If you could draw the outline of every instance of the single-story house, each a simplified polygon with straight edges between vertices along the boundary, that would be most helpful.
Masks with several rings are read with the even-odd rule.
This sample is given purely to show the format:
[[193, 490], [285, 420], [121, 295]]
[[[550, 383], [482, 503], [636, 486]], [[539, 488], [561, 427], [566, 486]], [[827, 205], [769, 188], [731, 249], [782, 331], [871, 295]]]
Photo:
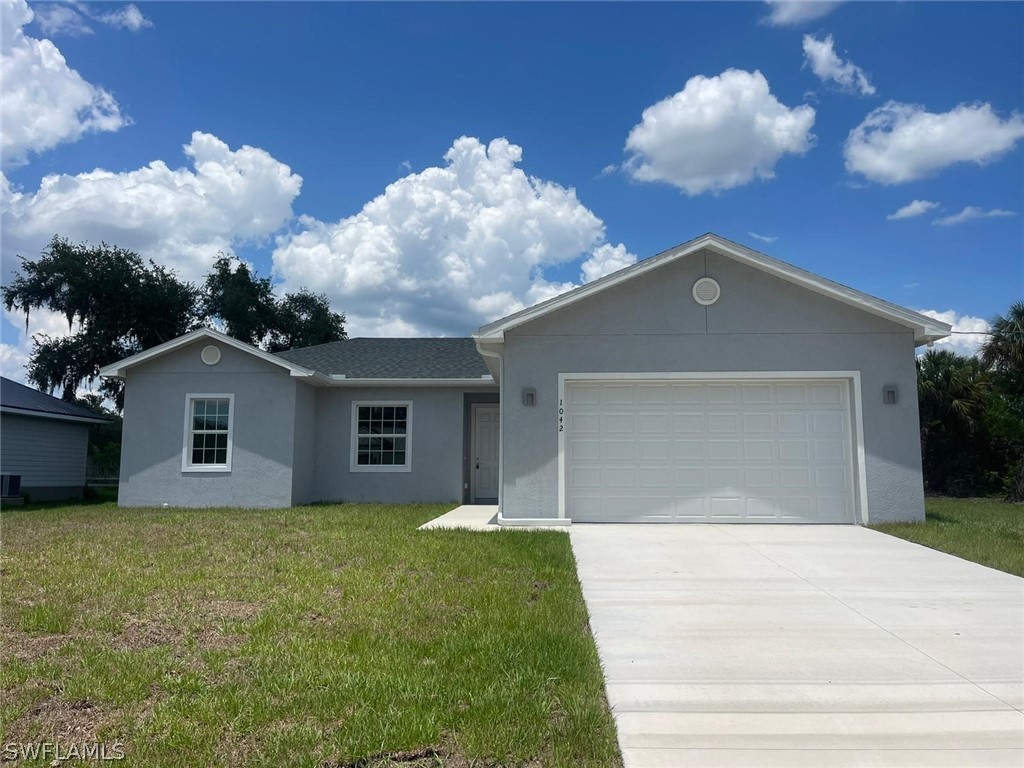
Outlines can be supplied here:
[[92, 425], [106, 423], [109, 419], [88, 409], [56, 398], [6, 378], [0, 378], [0, 474], [3, 478], [2, 496], [8, 499], [27, 494], [33, 501], [81, 498], [85, 485], [89, 430]]
[[708, 234], [481, 328], [470, 338], [354, 339], [272, 355], [208, 329], [197, 331], [103, 368], [102, 375], [126, 380], [120, 504], [130, 506], [282, 506], [318, 501], [487, 503], [499, 506], [499, 523], [514, 525], [609, 522], [859, 523], [924, 518], [914, 349], [949, 335], [949, 325], [825, 279], [715, 235]]

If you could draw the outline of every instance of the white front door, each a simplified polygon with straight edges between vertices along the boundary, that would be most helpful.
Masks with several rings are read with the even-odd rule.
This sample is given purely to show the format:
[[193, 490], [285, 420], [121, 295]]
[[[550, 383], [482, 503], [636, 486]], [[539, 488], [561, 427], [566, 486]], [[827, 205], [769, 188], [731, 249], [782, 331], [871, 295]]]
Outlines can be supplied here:
[[498, 495], [499, 461], [499, 405], [475, 404], [472, 407], [472, 422], [471, 489], [473, 502], [490, 501], [497, 501]]

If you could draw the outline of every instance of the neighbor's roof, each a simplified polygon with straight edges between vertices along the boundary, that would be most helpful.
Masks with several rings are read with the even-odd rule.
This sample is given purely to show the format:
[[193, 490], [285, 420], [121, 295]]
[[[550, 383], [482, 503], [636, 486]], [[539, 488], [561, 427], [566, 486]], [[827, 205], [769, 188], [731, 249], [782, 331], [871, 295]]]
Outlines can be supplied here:
[[652, 270], [705, 249], [709, 250], [844, 303], [858, 308], [913, 330], [915, 343], [922, 344], [947, 337], [951, 331], [951, 326], [935, 319], [861, 292], [774, 258], [712, 233], [707, 233], [699, 237], [548, 300], [493, 322], [480, 328], [474, 337], [482, 342], [503, 342], [505, 331], [512, 329]]
[[13, 414], [74, 421], [85, 421], [95, 423], [104, 423], [110, 419], [84, 407], [67, 402], [6, 378], [0, 376], [0, 411]]
[[346, 340], [280, 352], [278, 356], [290, 362], [321, 373], [355, 379], [479, 379], [490, 374], [472, 338], [355, 338]]

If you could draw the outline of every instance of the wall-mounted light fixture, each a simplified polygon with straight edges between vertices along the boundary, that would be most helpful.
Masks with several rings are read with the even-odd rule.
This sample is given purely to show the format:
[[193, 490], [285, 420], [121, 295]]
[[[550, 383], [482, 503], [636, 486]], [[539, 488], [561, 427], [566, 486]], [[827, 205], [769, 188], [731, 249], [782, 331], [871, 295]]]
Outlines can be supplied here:
[[893, 384], [888, 385], [884, 385], [882, 391], [882, 400], [883, 404], [890, 405], [898, 404], [898, 390], [897, 385]]
[[522, 390], [522, 401], [524, 406], [531, 407], [536, 406], [536, 390], [531, 387], [527, 387]]

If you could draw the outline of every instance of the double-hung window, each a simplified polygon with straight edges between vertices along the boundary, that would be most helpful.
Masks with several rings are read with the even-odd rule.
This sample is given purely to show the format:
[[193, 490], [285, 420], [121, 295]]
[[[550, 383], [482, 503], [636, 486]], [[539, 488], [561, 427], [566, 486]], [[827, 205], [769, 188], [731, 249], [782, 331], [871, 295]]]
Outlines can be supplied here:
[[233, 394], [188, 394], [185, 403], [185, 431], [181, 471], [192, 472], [212, 471], [219, 472], [231, 471], [232, 437], [234, 416]]
[[412, 402], [353, 402], [352, 419], [352, 436], [350, 470], [354, 472], [411, 472], [411, 438]]

